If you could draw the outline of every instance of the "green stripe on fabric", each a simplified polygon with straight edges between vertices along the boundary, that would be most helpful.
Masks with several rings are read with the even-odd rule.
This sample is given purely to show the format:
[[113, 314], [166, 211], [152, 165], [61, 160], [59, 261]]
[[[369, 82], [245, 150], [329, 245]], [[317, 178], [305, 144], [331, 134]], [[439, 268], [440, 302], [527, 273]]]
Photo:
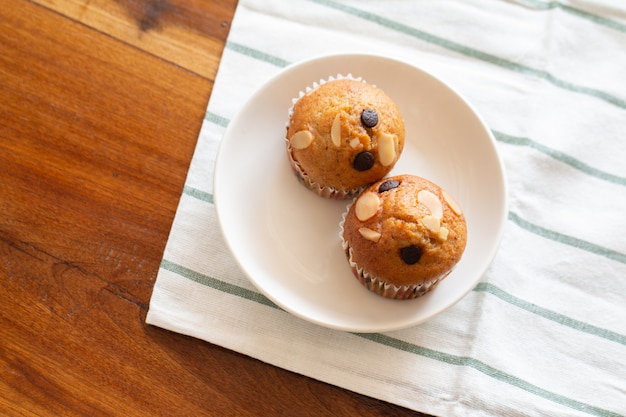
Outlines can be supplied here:
[[230, 120], [224, 117], [211, 112], [206, 112], [204, 120], [222, 127], [227, 127], [230, 122]]
[[472, 290], [478, 292], [487, 292], [499, 298], [509, 304], [513, 305], [529, 312], [573, 329], [593, 335], [604, 339], [618, 343], [626, 346], [626, 336], [620, 334], [607, 329], [597, 327], [587, 323], [579, 321], [529, 302], [514, 296], [510, 294], [493, 284], [489, 283], [481, 282]]
[[231, 50], [252, 58], [268, 63], [281, 68], [285, 67], [290, 64], [289, 62], [281, 58], [263, 52], [235, 42], [227, 41], [225, 47]]
[[[351, 333], [357, 336], [388, 347], [425, 357], [453, 365], [470, 367], [492, 378], [501, 381], [558, 404], [594, 415], [610, 417], [617, 416], [617, 414], [553, 393], [491, 366], [473, 358], [453, 355], [423, 347], [378, 333], [371, 334]], [[228, 294], [235, 296], [283, 311], [281, 308], [261, 294], [208, 276], [173, 262], [163, 259], [161, 263], [161, 268], [198, 283]]]
[[470, 357], [458, 356], [430, 349], [394, 338], [383, 334], [359, 334], [356, 335], [367, 340], [398, 350], [418, 355], [452, 365], [469, 367], [474, 369], [479, 372], [492, 378], [516, 387], [525, 391], [561, 405], [593, 415], [607, 417], [618, 417], [619, 414], [572, 399], [552, 392], [530, 383], [515, 376], [504, 372], [481, 361]]
[[556, 1], [545, 2], [536, 0], [515, 0], [519, 3], [522, 3], [543, 10], [549, 10], [557, 8], [576, 16], [590, 21], [622, 32], [626, 32], [626, 24], [623, 24], [615, 20], [601, 16], [576, 8], [566, 5]]
[[[479, 283], [472, 291], [489, 293], [499, 298], [507, 303], [520, 308], [524, 310], [573, 329], [593, 335], [607, 340], [626, 345], [626, 336], [620, 334], [615, 332], [573, 319], [569, 317], [544, 308], [519, 298], [490, 283]], [[170, 261], [163, 259], [161, 265], [162, 268], [198, 283], [226, 293], [278, 309], [282, 309], [261, 294], [244, 288], [227, 283], [200, 273]]]
[[621, 263], [626, 264], [626, 254], [621, 253], [608, 248], [603, 247], [587, 241], [553, 231], [531, 223], [523, 219], [514, 212], [509, 212], [508, 218], [523, 229], [542, 237], [589, 252], [596, 254]]
[[559, 79], [548, 72], [523, 65], [461, 44], [420, 30], [369, 12], [329, 0], [308, 0], [310, 1], [363, 19], [387, 28], [464, 55], [496, 65], [500, 67], [520, 73], [535, 76], [543, 79], [560, 88], [574, 92], [591, 96], [602, 100], [621, 108], [626, 109], [626, 101], [603, 91], [579, 85]]
[[261, 294], [251, 290], [231, 284], [225, 282], [200, 273], [173, 262], [163, 259], [161, 263], [160, 267], [190, 280], [228, 294], [243, 298], [260, 304], [278, 309], [280, 309], [277, 305]]
[[567, 12], [580, 17], [587, 19], [596, 23], [619, 31], [626, 32], [626, 25], [614, 20], [590, 13], [573, 7], [556, 2], [552, 2], [551, 4], [555, 4], [555, 6]]
[[[523, 219], [515, 213], [510, 211], [507, 218], [524, 229], [530, 232], [545, 238], [599, 255], [618, 262], [626, 264], [626, 254], [609, 249], [592, 243], [587, 241], [553, 231], [534, 224]], [[189, 186], [185, 186], [183, 192], [188, 195], [197, 199], [213, 204], [213, 195]]]
[[[523, 219], [513, 212], [509, 212], [508, 218], [519, 226], [530, 232], [551, 240], [587, 251], [607, 258], [622, 263], [626, 264], [626, 254], [607, 248], [567, 235], [556, 232], [533, 224]], [[621, 185], [626, 185], [625, 179], [593, 168], [574, 158], [561, 152], [552, 149], [526, 138], [516, 137], [493, 131], [497, 140], [505, 143], [529, 147], [544, 153], [558, 160], [574, 167], [592, 176]], [[184, 193], [213, 204], [213, 196], [210, 194], [202, 195], [200, 190], [196, 190], [189, 187], [185, 187]]]
[[[494, 130], [491, 131], [499, 142], [514, 145], [528, 147], [534, 149], [589, 175], [618, 185], [626, 186], [626, 178], [611, 174], [593, 167], [565, 153], [548, 147], [530, 139], [525, 137], [518, 137]], [[226, 127], [231, 120], [210, 112], [207, 112], [204, 119], [222, 127]]]
[[594, 177], [619, 185], [626, 186], [626, 178], [617, 176], [595, 168], [573, 157], [562, 152], [548, 147], [525, 137], [517, 137], [493, 130], [491, 131], [499, 142], [513, 145], [530, 147], [572, 167]]
[[[541, 152], [554, 158], [594, 177], [620, 185], [626, 186], [626, 178], [617, 176], [597, 169], [560, 151], [552, 149], [528, 138], [511, 136], [505, 133], [492, 130], [492, 132], [498, 141], [509, 144], [529, 147]], [[210, 112], [206, 113], [205, 120], [212, 122], [225, 128], [230, 121], [223, 117]], [[247, 56], [257, 59], [264, 59], [262, 57], [271, 56], [260, 51], [245, 47], [249, 51], [255, 51], [255, 53]]]
[[213, 204], [214, 202], [213, 194], [206, 192], [190, 186], [185, 186], [183, 190], [183, 193], [197, 199], [208, 203]]
[[204, 120], [225, 128], [227, 127], [230, 121], [230, 120], [224, 117], [211, 112], [207, 112], [205, 115]]

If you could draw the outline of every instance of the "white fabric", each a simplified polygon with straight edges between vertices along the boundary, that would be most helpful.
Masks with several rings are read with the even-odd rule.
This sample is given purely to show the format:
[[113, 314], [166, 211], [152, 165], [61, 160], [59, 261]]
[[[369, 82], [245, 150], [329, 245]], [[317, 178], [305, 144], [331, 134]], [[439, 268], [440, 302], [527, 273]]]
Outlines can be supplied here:
[[[240, 0], [200, 135], [154, 289], [146, 322], [211, 342], [292, 371], [354, 391], [437, 416], [549, 416], [626, 415], [626, 4], [619, 1], [573, 1], [569, 2], [474, 0], [420, 1]], [[474, 104], [496, 136], [507, 174], [510, 213], [501, 247], [491, 267], [474, 290], [452, 308], [424, 324], [392, 333], [363, 335], [325, 329], [297, 318], [270, 304], [247, 280], [223, 242], [212, 202], [212, 178], [217, 148], [226, 126], [253, 92], [284, 66], [312, 56], [339, 52], [366, 52], [393, 55], [433, 71], [455, 87]]]

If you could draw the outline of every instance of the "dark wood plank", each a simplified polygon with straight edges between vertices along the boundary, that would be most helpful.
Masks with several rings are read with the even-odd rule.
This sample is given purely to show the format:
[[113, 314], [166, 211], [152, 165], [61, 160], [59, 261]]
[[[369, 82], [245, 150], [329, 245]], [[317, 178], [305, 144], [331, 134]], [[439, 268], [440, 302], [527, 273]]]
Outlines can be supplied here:
[[236, 0], [219, 1], [209, 0], [44, 0], [31, 0], [48, 8], [124, 42], [210, 79], [214, 79], [236, 5]]
[[[3, 233], [15, 241], [27, 242], [72, 265], [112, 281], [123, 282], [129, 291], [142, 290], [136, 297], [144, 304], [150, 291], [149, 283], [139, 284], [132, 282], [135, 276], [154, 276], [156, 265], [147, 262], [156, 260], [164, 245], [210, 93], [211, 81], [135, 49], [39, 7], [27, 4], [21, 8], [4, 9], [3, 51], [0, 57], [3, 83], [0, 133], [3, 137], [0, 167], [4, 180], [0, 186], [4, 216]], [[147, 250], [152, 258], [144, 258]]]
[[[151, 292], [211, 90], [213, 78], [125, 38], [105, 31], [107, 25], [115, 26], [116, 13], [101, 15], [100, 26], [91, 27], [88, 19], [25, 0], [13, 0], [10, 7], [0, 7], [0, 263], [0, 416], [266, 416], [287, 415], [316, 416], [408, 416], [416, 413], [297, 375], [205, 342], [146, 325], [145, 318]], [[160, 17], [145, 30], [167, 32], [166, 27], [179, 25], [184, 32], [197, 30], [177, 12], [161, 22]], [[220, 18], [199, 37], [224, 43]], [[116, 10], [109, 1], [79, 2], [97, 10]], [[123, 2], [126, 21], [139, 21], [130, 2]], [[220, 2], [215, 16], [234, 9], [234, 0]], [[216, 2], [187, 3], [197, 13]], [[206, 53], [218, 61], [221, 50]]]

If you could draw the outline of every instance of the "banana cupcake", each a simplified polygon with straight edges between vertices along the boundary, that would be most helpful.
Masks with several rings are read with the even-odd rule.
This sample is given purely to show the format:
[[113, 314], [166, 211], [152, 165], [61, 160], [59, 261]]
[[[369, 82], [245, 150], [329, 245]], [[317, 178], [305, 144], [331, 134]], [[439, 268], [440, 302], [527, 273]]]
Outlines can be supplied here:
[[301, 183], [320, 196], [337, 199], [349, 199], [357, 195], [368, 185], [386, 176], [396, 163], [404, 147], [405, 133], [404, 121], [397, 106], [388, 95], [378, 88], [359, 79], [349, 78], [340, 77], [321, 82], [306, 90], [294, 103], [289, 112], [286, 134], [287, 151], [292, 169]]
[[447, 277], [460, 260], [465, 249], [467, 236], [466, 223], [461, 209], [451, 196], [431, 181], [412, 175], [400, 175], [379, 180], [363, 191], [348, 208], [342, 220], [340, 234], [342, 245], [354, 275], [369, 290], [387, 298], [402, 299], [416, 298], [435, 288], [437, 284]]

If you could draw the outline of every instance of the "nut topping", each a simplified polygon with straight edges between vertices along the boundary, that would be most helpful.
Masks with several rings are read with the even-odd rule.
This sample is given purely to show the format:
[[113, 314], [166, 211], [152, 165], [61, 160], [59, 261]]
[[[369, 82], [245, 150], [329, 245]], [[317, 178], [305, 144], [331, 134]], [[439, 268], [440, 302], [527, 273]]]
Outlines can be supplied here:
[[432, 216], [438, 218], [442, 218], [443, 214], [442, 205], [438, 197], [433, 193], [425, 189], [418, 192], [418, 203], [422, 204], [428, 208]]
[[341, 121], [340, 114], [338, 113], [335, 118], [332, 125], [331, 130], [331, 139], [333, 144], [338, 148], [341, 144]]
[[312, 142], [314, 138], [313, 134], [307, 130], [297, 131], [291, 138], [290, 143], [293, 149], [304, 149], [308, 147]]
[[384, 166], [389, 166], [394, 162], [396, 158], [395, 139], [393, 135], [386, 133], [382, 133], [379, 137], [379, 155], [380, 163]]
[[366, 192], [360, 196], [357, 200], [355, 204], [355, 213], [357, 218], [361, 221], [365, 221], [374, 216], [377, 212], [380, 204], [380, 200], [377, 194], [373, 192]]
[[440, 218], [436, 217], [432, 215], [427, 215], [420, 219], [420, 221], [427, 229], [436, 234], [439, 234], [441, 226], [440, 225]]
[[379, 241], [381, 237], [381, 233], [378, 232], [368, 228], [363, 227], [358, 229], [359, 233], [366, 239], [375, 242], [375, 243]]
[[445, 191], [443, 191], [442, 194], [444, 199], [453, 212], [457, 215], [461, 215], [462, 211], [460, 207], [456, 201]]

